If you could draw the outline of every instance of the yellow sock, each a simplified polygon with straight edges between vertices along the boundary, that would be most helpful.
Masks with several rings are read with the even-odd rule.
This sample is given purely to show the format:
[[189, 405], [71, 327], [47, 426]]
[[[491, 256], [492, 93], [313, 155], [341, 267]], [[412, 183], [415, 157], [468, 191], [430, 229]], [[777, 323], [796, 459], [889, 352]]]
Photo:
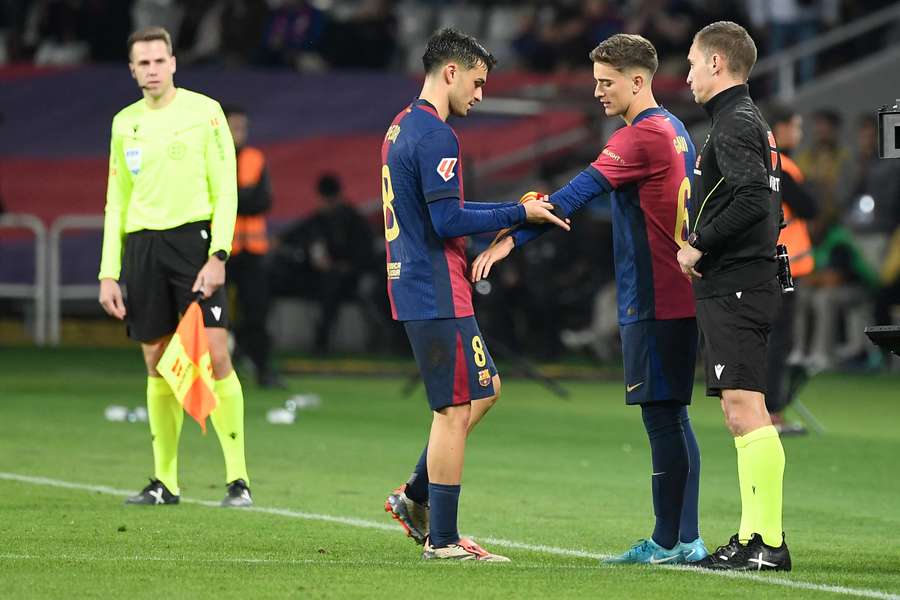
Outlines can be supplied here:
[[229, 483], [237, 479], [242, 479], [249, 485], [245, 460], [244, 441], [244, 403], [242, 389], [235, 371], [233, 371], [223, 379], [215, 382], [215, 391], [219, 400], [219, 406], [209, 415], [215, 429], [223, 451], [226, 469], [226, 482]]
[[783, 477], [785, 465], [785, 454], [777, 431], [774, 426], [767, 426], [755, 430], [742, 436], [745, 467], [750, 480], [754, 512], [753, 532], [760, 534], [767, 545], [775, 547], [781, 546], [783, 539], [782, 510], [783, 502]]
[[739, 484], [741, 500], [741, 519], [738, 534], [739, 540], [746, 544], [746, 543], [754, 532], [756, 520], [756, 505], [753, 499], [753, 493], [749, 469], [747, 463], [746, 442], [743, 437], [737, 435], [734, 439], [737, 455], [737, 461]]
[[162, 377], [147, 377], [147, 395], [148, 417], [150, 427], [154, 460], [154, 476], [166, 486], [172, 494], [180, 495], [177, 473], [177, 460], [178, 446], [183, 420], [183, 409], [176, 399], [169, 386]]

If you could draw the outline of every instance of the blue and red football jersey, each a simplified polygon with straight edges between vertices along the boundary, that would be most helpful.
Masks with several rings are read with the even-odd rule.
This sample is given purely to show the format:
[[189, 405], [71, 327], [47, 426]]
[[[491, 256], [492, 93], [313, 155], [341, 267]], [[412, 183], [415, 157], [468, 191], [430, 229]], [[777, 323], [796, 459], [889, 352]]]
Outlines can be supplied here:
[[693, 317], [695, 312], [691, 283], [677, 264], [677, 252], [686, 242], [688, 231], [687, 207], [691, 199], [695, 148], [682, 122], [663, 108], [652, 108], [640, 113], [629, 126], [617, 130], [592, 165], [614, 189], [611, 195], [616, 279], [620, 325], [650, 319], [675, 319]]
[[465, 237], [442, 239], [436, 234], [428, 210], [428, 203], [454, 197], [459, 198], [460, 206], [464, 202], [461, 158], [458, 139], [453, 129], [442, 120], [433, 106], [420, 98], [396, 116], [387, 132], [382, 147], [382, 191], [387, 261], [387, 285], [393, 319], [401, 321], [467, 317], [473, 315], [471, 287], [466, 275]]

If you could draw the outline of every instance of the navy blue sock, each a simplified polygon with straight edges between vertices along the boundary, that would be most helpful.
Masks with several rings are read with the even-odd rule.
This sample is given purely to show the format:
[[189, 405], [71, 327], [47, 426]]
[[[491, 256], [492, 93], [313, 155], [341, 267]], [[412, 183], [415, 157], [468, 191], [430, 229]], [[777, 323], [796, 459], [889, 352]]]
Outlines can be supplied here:
[[425, 447], [414, 470], [406, 484], [407, 486], [405, 492], [408, 498], [419, 504], [428, 504], [429, 496], [429, 480], [427, 468], [427, 457], [428, 445], [426, 441]]
[[688, 454], [680, 417], [681, 405], [673, 403], [649, 403], [641, 406], [643, 419], [650, 443], [653, 469], [652, 486], [653, 503], [656, 520], [652, 539], [663, 548], [673, 548], [678, 542], [683, 501], [688, 470]]
[[458, 504], [461, 486], [429, 483], [428, 487], [430, 503], [430, 542], [433, 547], [442, 547], [458, 542], [460, 538], [457, 527], [457, 520]]
[[680, 525], [680, 540], [684, 542], [692, 542], [699, 537], [699, 489], [701, 460], [699, 447], [690, 423], [686, 405], [682, 411], [681, 419], [689, 460], [689, 468], [685, 488]]

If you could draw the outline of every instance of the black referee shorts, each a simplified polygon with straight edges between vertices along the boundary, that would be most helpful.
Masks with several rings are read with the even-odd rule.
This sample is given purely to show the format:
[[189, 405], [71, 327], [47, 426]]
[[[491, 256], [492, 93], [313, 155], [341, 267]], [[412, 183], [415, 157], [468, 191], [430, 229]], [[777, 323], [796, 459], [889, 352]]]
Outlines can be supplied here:
[[707, 396], [720, 397], [722, 389], [739, 389], [766, 393], [767, 373], [767, 345], [770, 331], [781, 304], [781, 288], [775, 278], [754, 288], [722, 296], [696, 300], [696, 313], [705, 365]]
[[[196, 296], [191, 290], [198, 273], [208, 259], [210, 244], [210, 229], [208, 221], [184, 224], [173, 229], [159, 231], [143, 230], [127, 234], [125, 242], [124, 279], [128, 294], [125, 299], [128, 335], [139, 342], [150, 342], [175, 331], [180, 317]], [[227, 297], [223, 286], [209, 298], [200, 303], [206, 327], [227, 327]]]

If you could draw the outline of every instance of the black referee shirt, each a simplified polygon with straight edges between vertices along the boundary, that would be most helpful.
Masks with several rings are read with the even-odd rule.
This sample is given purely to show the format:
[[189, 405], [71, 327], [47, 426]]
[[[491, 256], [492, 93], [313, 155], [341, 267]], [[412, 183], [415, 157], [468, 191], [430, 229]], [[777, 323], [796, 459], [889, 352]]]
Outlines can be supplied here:
[[698, 248], [705, 253], [696, 267], [703, 277], [694, 281], [694, 291], [697, 298], [720, 296], [752, 288], [776, 277], [775, 247], [782, 220], [780, 185], [781, 171], [775, 140], [770, 128], [750, 98], [747, 85], [738, 85], [720, 92], [703, 106], [712, 118], [712, 127], [695, 165], [695, 182], [700, 182], [689, 209], [691, 229], [699, 234]]

